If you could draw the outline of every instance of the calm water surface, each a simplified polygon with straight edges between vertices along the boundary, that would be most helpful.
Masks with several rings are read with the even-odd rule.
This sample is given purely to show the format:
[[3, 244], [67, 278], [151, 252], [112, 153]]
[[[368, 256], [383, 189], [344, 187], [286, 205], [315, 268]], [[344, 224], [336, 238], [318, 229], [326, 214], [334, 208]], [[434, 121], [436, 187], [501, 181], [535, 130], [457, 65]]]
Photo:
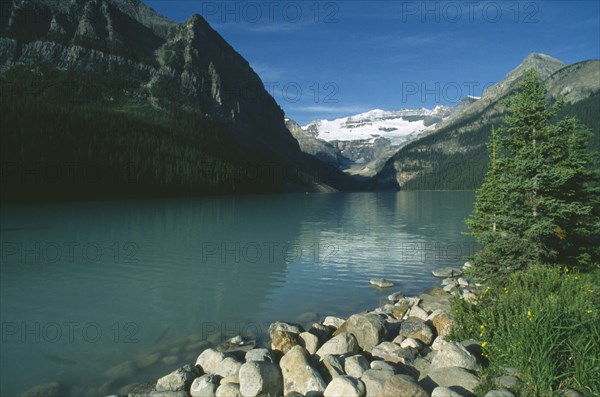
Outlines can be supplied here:
[[[0, 383], [2, 396], [18, 395], [35, 384], [58, 380], [66, 395], [108, 395], [135, 381], [148, 381], [186, 363], [193, 362], [205, 342], [217, 343], [223, 336], [240, 333], [264, 336], [263, 325], [273, 320], [298, 321], [307, 325], [319, 317], [331, 314], [344, 315], [376, 306], [380, 299], [396, 289], [412, 295], [437, 282], [429, 276], [432, 269], [461, 263], [476, 247], [470, 238], [464, 235], [464, 218], [472, 211], [473, 192], [401, 192], [204, 198], [10, 206], [1, 207], [0, 305], [2, 329]], [[396, 283], [396, 288], [382, 292], [368, 285], [370, 277], [384, 277]]]

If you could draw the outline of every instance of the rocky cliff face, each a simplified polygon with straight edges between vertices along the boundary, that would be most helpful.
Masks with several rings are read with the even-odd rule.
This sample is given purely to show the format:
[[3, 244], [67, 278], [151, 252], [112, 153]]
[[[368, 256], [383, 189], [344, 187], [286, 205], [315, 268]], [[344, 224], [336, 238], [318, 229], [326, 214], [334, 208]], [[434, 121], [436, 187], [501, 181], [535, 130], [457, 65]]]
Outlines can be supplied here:
[[[101, 160], [119, 167], [114, 159], [136, 157], [138, 166], [146, 170], [143, 183], [154, 186], [156, 178], [150, 168], [159, 167], [163, 169], [160, 180], [175, 186], [191, 186], [200, 178], [210, 189], [218, 185], [218, 192], [235, 193], [241, 184], [230, 175], [248, 167], [267, 170], [241, 183], [248, 192], [251, 184], [256, 183], [256, 191], [307, 190], [324, 189], [322, 177], [327, 177], [327, 185], [346, 190], [353, 181], [341, 172], [303, 153], [285, 124], [283, 111], [265, 89], [261, 80], [244, 58], [239, 54], [199, 15], [193, 15], [183, 23], [177, 24], [161, 16], [138, 0], [11, 0], [0, 3], [0, 84], [18, 98], [35, 98], [41, 92], [70, 106], [89, 105], [102, 111], [116, 111], [119, 117], [131, 117], [172, 130], [173, 140], [160, 143], [172, 146], [167, 157], [153, 136], [143, 137], [144, 131], [137, 131], [129, 137], [102, 144], [124, 152], [110, 153]], [[37, 153], [37, 148], [21, 141], [14, 135], [2, 137], [12, 145], [20, 145], [24, 152]], [[77, 139], [74, 135], [70, 144], [73, 151], [88, 153], [87, 149], [77, 147]], [[199, 154], [217, 166], [205, 170]], [[271, 168], [288, 171], [273, 179]], [[147, 139], [143, 152], [135, 141]], [[31, 76], [44, 87], [32, 87]], [[140, 163], [149, 157], [144, 152], [156, 153], [144, 164]], [[15, 113], [11, 123], [18, 123], [19, 116]], [[13, 159], [26, 163], [25, 157]], [[188, 150], [189, 141], [196, 145]]]
[[292, 135], [298, 142], [302, 151], [316, 157], [322, 161], [335, 167], [340, 167], [340, 165], [348, 162], [349, 160], [343, 157], [338, 148], [331, 144], [325, 141], [317, 139], [314, 135], [307, 131], [303, 130], [299, 124], [292, 119], [286, 118], [285, 120], [286, 126]]
[[293, 149], [299, 147], [285, 127], [282, 110], [265, 90], [259, 77], [244, 58], [240, 55], [199, 15], [193, 15], [185, 23], [177, 24], [159, 15], [139, 1], [129, 0], [54, 1], [50, 0], [12, 0], [3, 4], [2, 17], [0, 24], [0, 66], [4, 69], [19, 65], [31, 68], [57, 68], [77, 73], [93, 70], [107, 75], [116, 74], [130, 83], [125, 94], [129, 102], [149, 105], [161, 109], [177, 107], [200, 112], [211, 118], [234, 123], [248, 134], [243, 138], [252, 138], [280, 150]]
[[525, 70], [532, 68], [537, 70], [548, 89], [548, 100], [555, 100], [563, 94], [568, 103], [575, 104], [600, 92], [600, 61], [587, 61], [568, 66], [556, 59], [543, 54], [530, 54], [520, 65], [506, 75], [505, 79], [486, 90], [481, 99], [474, 101], [463, 109], [438, 124], [434, 130], [421, 136], [398, 151], [385, 165], [372, 181], [376, 188], [413, 189], [474, 189], [479, 185], [485, 173], [487, 161], [487, 154], [485, 143], [493, 126], [500, 126], [506, 109], [502, 104], [502, 100], [511, 94], [517, 87]]

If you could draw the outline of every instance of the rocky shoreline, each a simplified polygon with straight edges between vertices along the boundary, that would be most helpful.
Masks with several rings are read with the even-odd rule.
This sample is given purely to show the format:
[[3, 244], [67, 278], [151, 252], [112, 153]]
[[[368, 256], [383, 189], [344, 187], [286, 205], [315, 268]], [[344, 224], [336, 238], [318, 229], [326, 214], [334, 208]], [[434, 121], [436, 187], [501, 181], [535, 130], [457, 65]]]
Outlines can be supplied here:
[[[330, 316], [312, 324], [306, 331], [299, 323], [273, 322], [268, 329], [269, 341], [261, 344], [252, 339], [236, 336], [213, 348], [203, 348], [194, 364], [185, 365], [153, 382], [133, 385], [109, 397], [236, 397], [273, 396], [298, 397], [302, 396], [347, 397], [462, 397], [472, 396], [481, 379], [478, 374], [486, 363], [482, 353], [480, 341], [448, 342], [446, 338], [454, 322], [451, 299], [476, 299], [476, 287], [463, 277], [463, 268], [445, 268], [432, 273], [441, 280], [441, 287], [431, 287], [417, 296], [407, 297], [401, 292], [393, 292], [373, 310], [354, 314], [346, 318]], [[497, 389], [488, 392], [485, 397], [511, 397], [519, 381], [514, 372], [507, 368], [507, 375], [496, 379]], [[376, 279], [370, 284], [389, 286], [386, 280]]]

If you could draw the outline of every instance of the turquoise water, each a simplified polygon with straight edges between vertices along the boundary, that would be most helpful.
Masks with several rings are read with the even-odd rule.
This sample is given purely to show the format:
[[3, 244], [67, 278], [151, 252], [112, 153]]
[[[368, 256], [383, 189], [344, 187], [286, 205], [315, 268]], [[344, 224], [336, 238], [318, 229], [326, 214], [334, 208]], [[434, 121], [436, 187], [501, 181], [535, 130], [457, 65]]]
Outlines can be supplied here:
[[[201, 198], [10, 206], [1, 207], [0, 303], [2, 328], [1, 359], [1, 396], [18, 395], [35, 384], [58, 380], [65, 395], [105, 395], [117, 392], [122, 386], [137, 381], [148, 381], [183, 364], [193, 362], [207, 339], [214, 343], [226, 335], [241, 333], [264, 337], [264, 324], [275, 319], [308, 323], [318, 317], [331, 314], [343, 315], [373, 307], [391, 291], [402, 290], [414, 294], [437, 282], [429, 276], [433, 268], [459, 264], [476, 248], [471, 239], [463, 234], [465, 217], [470, 213], [474, 197], [473, 192], [388, 192], [368, 193]], [[370, 277], [384, 277], [396, 283], [396, 287], [382, 292], [368, 285]], [[108, 369], [125, 362], [120, 368], [107, 375]]]

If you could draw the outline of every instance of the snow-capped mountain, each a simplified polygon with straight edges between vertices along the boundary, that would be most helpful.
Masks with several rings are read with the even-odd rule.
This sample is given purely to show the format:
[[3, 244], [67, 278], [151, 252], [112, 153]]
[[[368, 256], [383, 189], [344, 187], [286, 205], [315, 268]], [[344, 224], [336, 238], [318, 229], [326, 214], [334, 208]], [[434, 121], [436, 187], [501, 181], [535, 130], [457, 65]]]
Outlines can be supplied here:
[[465, 107], [463, 102], [474, 102], [475, 98], [466, 98], [455, 107], [437, 106], [433, 109], [422, 108], [416, 109], [404, 109], [389, 111], [376, 109], [363, 113], [333, 120], [316, 120], [302, 127], [290, 119], [286, 119], [286, 124], [293, 136], [297, 139], [302, 150], [352, 175], [367, 177], [375, 175], [387, 160], [405, 144], [416, 139], [424, 133], [434, 130], [437, 125]]
[[359, 140], [373, 143], [378, 138], [384, 138], [389, 139], [392, 145], [398, 145], [410, 140], [423, 132], [435, 128], [436, 123], [442, 120], [451, 113], [451, 108], [444, 106], [438, 106], [433, 109], [422, 108], [418, 109], [403, 109], [391, 111], [376, 109], [364, 113], [332, 120], [316, 120], [301, 128], [317, 138], [328, 142], [337, 141], [352, 141]]

